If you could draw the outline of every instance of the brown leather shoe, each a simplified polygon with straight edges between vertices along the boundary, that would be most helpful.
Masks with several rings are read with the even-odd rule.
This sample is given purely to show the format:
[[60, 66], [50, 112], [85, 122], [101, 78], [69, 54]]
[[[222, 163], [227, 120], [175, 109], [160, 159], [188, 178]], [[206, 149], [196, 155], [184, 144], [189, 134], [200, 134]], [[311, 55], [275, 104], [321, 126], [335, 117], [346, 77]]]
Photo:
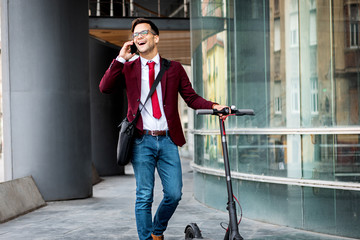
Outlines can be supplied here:
[[151, 235], [153, 239], [154, 240], [164, 240], [164, 236], [163, 235], [161, 236], [157, 236], [153, 234], [151, 234]]

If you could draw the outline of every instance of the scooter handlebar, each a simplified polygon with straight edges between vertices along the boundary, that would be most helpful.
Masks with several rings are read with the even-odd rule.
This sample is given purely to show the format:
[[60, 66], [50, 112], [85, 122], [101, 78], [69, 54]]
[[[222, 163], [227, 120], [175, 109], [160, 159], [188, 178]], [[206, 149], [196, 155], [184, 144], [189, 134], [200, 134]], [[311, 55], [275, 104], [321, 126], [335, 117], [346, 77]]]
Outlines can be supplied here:
[[[220, 114], [225, 115], [229, 115], [230, 113], [229, 108], [225, 108], [221, 110], [220, 111], [215, 109], [200, 109], [196, 110], [196, 114], [199, 115], [218, 115]], [[232, 108], [231, 110], [231, 114], [235, 114], [236, 116], [251, 115], [255, 115], [254, 110], [252, 109], [238, 109]]]

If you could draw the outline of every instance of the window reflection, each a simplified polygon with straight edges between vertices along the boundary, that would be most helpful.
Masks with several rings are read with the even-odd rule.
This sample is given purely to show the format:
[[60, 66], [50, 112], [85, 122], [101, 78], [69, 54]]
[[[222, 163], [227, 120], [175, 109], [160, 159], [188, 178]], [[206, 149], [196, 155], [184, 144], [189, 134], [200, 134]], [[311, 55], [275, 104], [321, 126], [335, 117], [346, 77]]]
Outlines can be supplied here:
[[[242, 174], [235, 175], [235, 182], [254, 219], [265, 214], [259, 214], [259, 205], [269, 211], [267, 221], [333, 234], [339, 234], [359, 238], [359, 190], [349, 191], [350, 187], [359, 185], [360, 179], [360, 55], [359, 39], [360, 0], [195, 0], [190, 2], [193, 8], [191, 21], [195, 27], [192, 31], [193, 68], [196, 90], [207, 98], [227, 104], [234, 104], [239, 108], [251, 108], [255, 110], [255, 117], [228, 118], [226, 126], [230, 133], [227, 138], [231, 170]], [[217, 118], [196, 116], [195, 164], [224, 171], [220, 138], [213, 130], [218, 128]], [[292, 179], [302, 183], [313, 183], [319, 187], [291, 186]], [[284, 185], [271, 183], [270, 179], [285, 180]], [[243, 180], [249, 175], [256, 175], [254, 181]]]
[[[206, 98], [216, 102], [234, 104], [240, 108], [252, 108], [257, 113], [255, 117], [233, 118], [228, 121], [228, 129], [248, 128], [265, 129], [278, 129], [278, 135], [258, 134], [229, 136], [229, 150], [233, 156], [232, 169], [241, 172], [287, 177], [339, 181], [358, 181], [356, 174], [360, 174], [358, 166], [358, 136], [360, 121], [360, 55], [359, 40], [360, 0], [321, 1], [317, 0], [271, 0], [267, 1], [201, 0], [190, 2], [193, 6], [193, 22], [199, 22], [201, 27], [192, 30], [194, 75], [196, 89]], [[221, 167], [221, 147], [218, 135], [201, 136], [204, 161], [214, 167]], [[213, 117], [197, 117], [196, 129], [218, 129], [218, 119]], [[335, 134], [323, 134], [307, 135], [305, 129], [325, 129], [331, 129]], [[354, 135], [336, 134], [338, 127], [355, 129]], [[287, 134], [287, 129], [297, 129], [298, 134]]]
[[303, 170], [304, 178], [309, 179], [343, 181], [360, 182], [360, 154], [359, 135], [304, 135], [302, 138], [303, 166]]

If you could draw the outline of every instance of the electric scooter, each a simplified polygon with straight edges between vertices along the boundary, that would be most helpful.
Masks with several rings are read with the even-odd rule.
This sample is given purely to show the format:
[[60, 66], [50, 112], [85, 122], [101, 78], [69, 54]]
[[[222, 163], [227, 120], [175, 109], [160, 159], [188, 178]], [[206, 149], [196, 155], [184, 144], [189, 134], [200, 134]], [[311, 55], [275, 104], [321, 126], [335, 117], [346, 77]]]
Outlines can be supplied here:
[[[229, 226], [225, 234], [224, 240], [243, 240], [243, 237], [240, 235], [238, 227], [237, 218], [236, 207], [234, 199], [231, 178], [227, 146], [225, 126], [224, 123], [227, 116], [234, 116], [255, 115], [253, 109], [238, 109], [237, 110], [235, 106], [231, 106], [231, 113], [229, 108], [225, 108], [220, 111], [213, 109], [202, 109], [196, 110], [196, 114], [201, 115], [215, 115], [219, 116], [220, 129], [222, 146], [224, 161], [225, 173], [225, 177], [227, 185], [228, 201], [227, 205], [227, 209], [229, 214]], [[203, 238], [200, 230], [196, 223], [191, 223], [185, 227], [185, 240], [192, 239], [209, 239], [207, 238]]]

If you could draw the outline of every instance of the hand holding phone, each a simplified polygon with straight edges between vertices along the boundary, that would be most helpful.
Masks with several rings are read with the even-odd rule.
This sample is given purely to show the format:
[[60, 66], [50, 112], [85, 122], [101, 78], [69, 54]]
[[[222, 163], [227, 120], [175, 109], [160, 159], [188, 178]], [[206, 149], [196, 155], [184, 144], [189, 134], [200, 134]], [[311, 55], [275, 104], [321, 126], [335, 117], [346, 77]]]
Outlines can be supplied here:
[[127, 61], [128, 60], [132, 58], [137, 51], [136, 45], [135, 45], [133, 41], [128, 41], [127, 43], [126, 41], [120, 50], [120, 51], [118, 56], [121, 57]]

